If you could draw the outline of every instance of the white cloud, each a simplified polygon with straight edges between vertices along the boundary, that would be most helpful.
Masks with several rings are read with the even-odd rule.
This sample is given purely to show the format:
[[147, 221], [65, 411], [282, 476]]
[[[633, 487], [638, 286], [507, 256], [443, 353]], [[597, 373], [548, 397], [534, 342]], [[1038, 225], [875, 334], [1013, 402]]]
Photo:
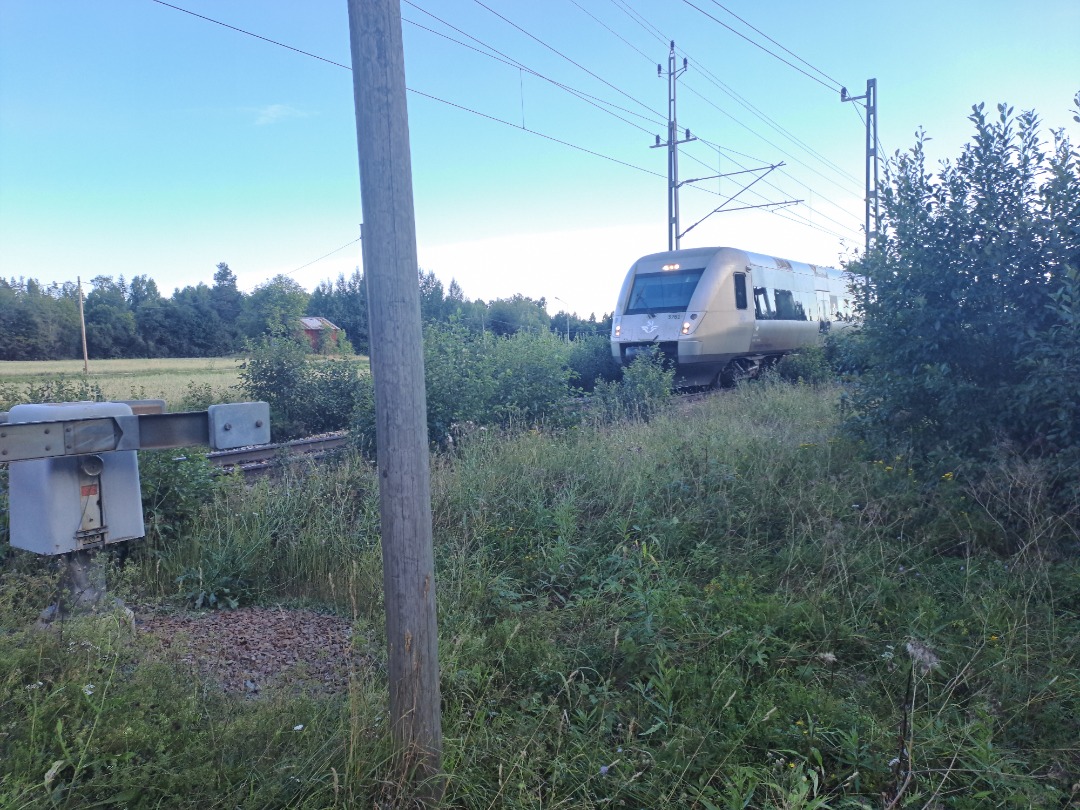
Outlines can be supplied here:
[[272, 104], [255, 110], [257, 116], [254, 124], [259, 126], [273, 124], [291, 118], [301, 118], [308, 117], [309, 113], [297, 109], [288, 105], [282, 104]]

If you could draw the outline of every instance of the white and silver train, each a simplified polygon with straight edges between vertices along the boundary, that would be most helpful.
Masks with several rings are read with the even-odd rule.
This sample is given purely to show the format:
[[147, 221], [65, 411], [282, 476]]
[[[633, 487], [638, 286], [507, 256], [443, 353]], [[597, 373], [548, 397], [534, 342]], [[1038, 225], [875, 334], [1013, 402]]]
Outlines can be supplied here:
[[819, 343], [826, 332], [851, 325], [854, 313], [852, 294], [854, 276], [836, 269], [782, 259], [728, 247], [689, 249], [648, 255], [635, 262], [626, 276], [614, 314], [611, 338], [612, 356], [622, 364], [629, 364], [636, 355], [656, 347], [676, 363], [676, 383], [681, 386], [724, 385], [802, 347]]

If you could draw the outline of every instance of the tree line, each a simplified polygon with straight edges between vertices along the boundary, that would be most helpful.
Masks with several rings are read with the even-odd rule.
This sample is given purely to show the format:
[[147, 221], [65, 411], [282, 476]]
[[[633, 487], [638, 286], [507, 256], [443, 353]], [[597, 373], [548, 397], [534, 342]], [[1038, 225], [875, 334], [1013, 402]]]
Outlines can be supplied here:
[[[224, 262], [217, 265], [211, 284], [202, 283], [175, 290], [171, 296], [164, 296], [150, 275], [138, 275], [128, 280], [102, 275], [92, 278], [84, 302], [88, 356], [96, 359], [224, 356], [244, 351], [248, 342], [269, 335], [286, 335], [298, 332], [300, 316], [321, 316], [343, 329], [350, 347], [361, 354], [368, 351], [368, 320], [366, 283], [359, 267], [351, 275], [323, 281], [310, 293], [288, 276], [278, 275], [246, 294], [238, 289], [236, 274]], [[36, 279], [0, 278], [0, 360], [46, 360], [79, 358], [82, 353], [78, 286], [73, 282], [44, 284]], [[580, 334], [604, 334], [610, 329], [610, 317], [585, 319], [564, 311], [548, 316], [545, 301], [520, 295], [489, 301], [467, 299], [455, 280], [446, 289], [433, 272], [418, 270], [422, 315], [426, 323], [454, 323], [473, 331], [509, 335], [522, 331], [554, 331], [574, 337]]]

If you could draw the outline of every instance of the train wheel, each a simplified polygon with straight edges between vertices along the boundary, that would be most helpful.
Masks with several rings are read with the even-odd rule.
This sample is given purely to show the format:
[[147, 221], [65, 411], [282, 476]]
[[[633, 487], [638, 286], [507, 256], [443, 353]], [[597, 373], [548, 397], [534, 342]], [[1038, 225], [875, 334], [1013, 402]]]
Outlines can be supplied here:
[[731, 360], [718, 375], [713, 385], [714, 388], [729, 388], [734, 387], [740, 382], [750, 377], [751, 373], [750, 369], [744, 361], [738, 360]]

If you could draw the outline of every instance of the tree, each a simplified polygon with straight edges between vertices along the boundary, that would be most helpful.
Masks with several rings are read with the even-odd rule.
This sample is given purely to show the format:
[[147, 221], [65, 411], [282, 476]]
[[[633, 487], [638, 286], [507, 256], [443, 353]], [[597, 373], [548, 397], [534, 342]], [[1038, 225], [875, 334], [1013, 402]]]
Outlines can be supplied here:
[[510, 335], [522, 330], [535, 332], [548, 331], [550, 320], [546, 312], [546, 303], [544, 299], [535, 300], [520, 294], [516, 294], [508, 299], [497, 299], [489, 304], [487, 314], [488, 323], [487, 328], [499, 335]]
[[0, 279], [0, 360], [43, 360], [76, 357], [79, 351], [79, 324], [77, 291], [74, 284], [43, 286], [35, 279]]
[[135, 318], [136, 326], [138, 353], [150, 357], [166, 356], [161, 338], [163, 318], [162, 311], [166, 304], [159, 292], [155, 281], [144, 274], [133, 277], [127, 291], [127, 303]]
[[425, 272], [421, 269], [419, 273], [421, 316], [423, 322], [436, 322], [444, 320], [444, 290], [442, 284], [431, 271]]
[[297, 327], [296, 320], [305, 314], [308, 303], [309, 295], [299, 283], [285, 275], [279, 274], [269, 281], [257, 287], [247, 299], [243, 322], [244, 333], [253, 338], [266, 334], [283, 335], [293, 332]]
[[241, 340], [240, 319], [244, 304], [243, 294], [238, 290], [236, 274], [232, 272], [227, 263], [221, 262], [217, 266], [213, 279], [214, 283], [210, 293], [210, 303], [220, 322], [223, 354], [239, 349]]
[[127, 286], [122, 276], [115, 282], [111, 276], [99, 275], [92, 280], [93, 289], [85, 298], [85, 313], [88, 353], [94, 358], [116, 358], [134, 356], [139, 353], [140, 343], [137, 332], [135, 317], [128, 305], [127, 296]]
[[1076, 329], [1078, 295], [1076, 274], [1080, 264], [1080, 177], [1077, 155], [1063, 131], [1054, 132], [1051, 151], [1044, 150], [1036, 115], [1000, 105], [995, 119], [979, 104], [970, 115], [976, 134], [954, 162], [944, 162], [936, 177], [926, 170], [923, 134], [909, 153], [896, 155], [888, 164], [889, 183], [882, 197], [883, 223], [873, 251], [849, 269], [868, 274], [872, 291], [860, 337], [865, 368], [855, 392], [853, 427], [881, 453], [908, 449], [917, 458], [938, 458], [953, 465], [983, 459], [1005, 443], [1024, 456], [1048, 456], [1075, 452], [1080, 442], [1075, 379], [1071, 385], [1047, 385], [1057, 378], [1051, 366], [1063, 370], [1080, 358], [1080, 330]]

